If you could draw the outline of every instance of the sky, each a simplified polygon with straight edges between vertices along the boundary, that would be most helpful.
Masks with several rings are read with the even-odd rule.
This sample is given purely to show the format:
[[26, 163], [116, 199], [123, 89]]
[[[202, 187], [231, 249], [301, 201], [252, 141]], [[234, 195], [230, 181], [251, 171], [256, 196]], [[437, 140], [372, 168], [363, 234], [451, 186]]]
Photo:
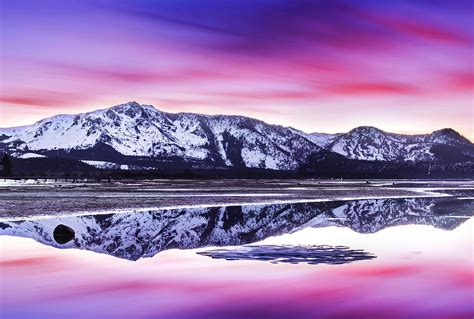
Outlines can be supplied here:
[[55, 114], [85, 112], [134, 100], [144, 104], [151, 104], [163, 111], [217, 114], [238, 114], [258, 118], [269, 123], [295, 127], [307, 132], [344, 132], [361, 125], [375, 126], [387, 131], [406, 133], [424, 133], [449, 126], [474, 141], [474, 79], [473, 56], [474, 39], [473, 4], [472, 0], [452, 1], [436, 0], [388, 1], [366, 0], [351, 1], [247, 0], [167, 0], [84, 0], [80, 1], [30, 0], [0, 0], [0, 127], [24, 125]]

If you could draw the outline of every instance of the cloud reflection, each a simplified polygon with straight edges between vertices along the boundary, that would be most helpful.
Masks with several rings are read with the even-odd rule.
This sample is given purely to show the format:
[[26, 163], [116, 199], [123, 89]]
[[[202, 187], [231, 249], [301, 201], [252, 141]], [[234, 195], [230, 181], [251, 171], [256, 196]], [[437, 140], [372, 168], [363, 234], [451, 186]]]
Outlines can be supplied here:
[[212, 249], [197, 253], [200, 255], [207, 256], [215, 259], [236, 260], [251, 260], [268, 261], [272, 263], [288, 263], [292, 264], [305, 263], [312, 265], [323, 264], [343, 264], [361, 260], [375, 259], [375, 256], [363, 250], [356, 250], [343, 246], [287, 246], [265, 245], [249, 245], [228, 249]]

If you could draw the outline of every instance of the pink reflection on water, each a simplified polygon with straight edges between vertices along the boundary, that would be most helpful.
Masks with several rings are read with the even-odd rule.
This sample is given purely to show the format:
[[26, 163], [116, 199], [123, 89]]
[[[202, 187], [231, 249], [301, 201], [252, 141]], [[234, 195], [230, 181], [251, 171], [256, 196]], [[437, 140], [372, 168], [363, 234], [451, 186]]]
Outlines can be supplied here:
[[[472, 225], [465, 225], [449, 234], [465, 241], [464, 257], [447, 258], [448, 250], [436, 255], [425, 256], [423, 251], [408, 259], [397, 258], [399, 252], [392, 252], [392, 258], [380, 257], [374, 260], [336, 266], [323, 266], [276, 264], [254, 261], [232, 261], [216, 260], [197, 255], [192, 251], [171, 250], [163, 252], [152, 258], [132, 262], [90, 252], [73, 250], [60, 250], [45, 246], [28, 239], [9, 237], [1, 237], [1, 268], [0, 303], [3, 318], [348, 318], [471, 318], [474, 313], [474, 274], [472, 266], [472, 251], [465, 250], [473, 240], [467, 235]], [[366, 235], [354, 234], [351, 239], [357, 243], [357, 238]], [[335, 237], [346, 230], [335, 230]]]

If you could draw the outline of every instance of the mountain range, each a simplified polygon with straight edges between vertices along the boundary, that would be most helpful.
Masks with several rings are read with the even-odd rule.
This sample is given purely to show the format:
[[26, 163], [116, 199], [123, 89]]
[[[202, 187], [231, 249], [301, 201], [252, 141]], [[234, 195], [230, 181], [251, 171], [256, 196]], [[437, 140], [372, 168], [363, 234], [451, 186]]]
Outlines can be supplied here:
[[[41, 120], [31, 125], [9, 128], [0, 128], [0, 152], [7, 153], [18, 159], [25, 159], [29, 166], [51, 159], [68, 159], [81, 162], [81, 167], [92, 166], [99, 169], [120, 170], [149, 170], [172, 165], [195, 169], [211, 170], [222, 169], [249, 169], [314, 172], [324, 174], [334, 174], [354, 171], [365, 174], [402, 171], [430, 174], [434, 172], [447, 172], [459, 175], [471, 174], [474, 161], [474, 144], [452, 129], [444, 129], [421, 135], [407, 135], [388, 133], [374, 127], [358, 127], [346, 133], [333, 134], [307, 133], [288, 127], [268, 124], [262, 121], [242, 116], [210, 115], [187, 113], [165, 113], [149, 105], [142, 105], [136, 102], [129, 102], [108, 108], [75, 115], [58, 115]], [[19, 167], [26, 166], [20, 162]]]

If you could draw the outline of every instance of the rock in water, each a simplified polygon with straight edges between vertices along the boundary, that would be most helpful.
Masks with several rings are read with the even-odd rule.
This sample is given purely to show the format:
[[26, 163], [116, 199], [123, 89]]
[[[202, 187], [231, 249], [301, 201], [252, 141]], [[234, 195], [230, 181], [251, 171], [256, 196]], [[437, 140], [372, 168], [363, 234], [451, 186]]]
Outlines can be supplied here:
[[53, 237], [56, 242], [60, 244], [65, 244], [74, 239], [75, 235], [75, 233], [73, 229], [69, 227], [62, 224], [60, 224], [54, 229], [53, 233]]

